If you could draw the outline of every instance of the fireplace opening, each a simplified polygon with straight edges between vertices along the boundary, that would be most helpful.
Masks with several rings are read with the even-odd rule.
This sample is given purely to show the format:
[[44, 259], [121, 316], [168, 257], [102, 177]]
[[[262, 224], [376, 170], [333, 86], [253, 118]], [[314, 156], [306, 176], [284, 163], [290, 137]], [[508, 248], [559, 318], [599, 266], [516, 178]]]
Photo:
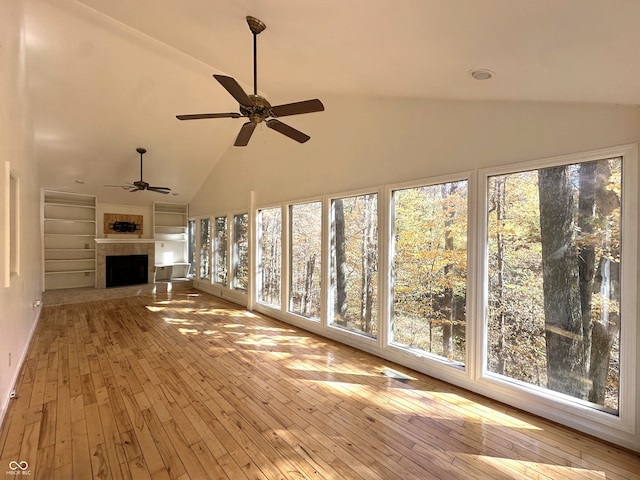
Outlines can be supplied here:
[[116, 256], [106, 256], [106, 288], [120, 286], [144, 284], [148, 283], [148, 255], [120, 255]]

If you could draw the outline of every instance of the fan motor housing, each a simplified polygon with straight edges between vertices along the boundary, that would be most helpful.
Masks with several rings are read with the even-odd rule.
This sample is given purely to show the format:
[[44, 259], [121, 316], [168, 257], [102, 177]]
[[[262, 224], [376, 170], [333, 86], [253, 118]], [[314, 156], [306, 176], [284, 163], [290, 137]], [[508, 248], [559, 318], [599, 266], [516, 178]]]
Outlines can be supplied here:
[[248, 95], [253, 104], [251, 107], [240, 105], [240, 111], [242, 115], [248, 117], [251, 122], [256, 124], [260, 123], [270, 116], [271, 116], [271, 104], [263, 97], [259, 95]]

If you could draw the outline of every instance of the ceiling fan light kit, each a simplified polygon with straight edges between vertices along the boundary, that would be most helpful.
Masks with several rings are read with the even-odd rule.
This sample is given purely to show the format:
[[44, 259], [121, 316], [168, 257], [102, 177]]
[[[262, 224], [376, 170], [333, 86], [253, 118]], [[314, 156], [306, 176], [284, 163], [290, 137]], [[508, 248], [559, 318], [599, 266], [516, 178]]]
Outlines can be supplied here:
[[253, 94], [248, 95], [233, 77], [215, 74], [213, 76], [238, 103], [240, 112], [177, 115], [176, 118], [180, 120], [191, 120], [217, 118], [235, 118], [246, 117], [249, 121], [244, 123], [234, 142], [234, 146], [246, 146], [258, 124], [264, 122], [270, 128], [300, 143], [307, 142], [311, 138], [304, 133], [278, 120], [277, 117], [288, 116], [323, 111], [324, 107], [319, 99], [308, 100], [286, 104], [273, 106], [263, 97], [257, 94], [257, 35], [266, 29], [266, 25], [261, 20], [247, 15], [246, 19], [253, 36], [253, 75], [254, 85]]

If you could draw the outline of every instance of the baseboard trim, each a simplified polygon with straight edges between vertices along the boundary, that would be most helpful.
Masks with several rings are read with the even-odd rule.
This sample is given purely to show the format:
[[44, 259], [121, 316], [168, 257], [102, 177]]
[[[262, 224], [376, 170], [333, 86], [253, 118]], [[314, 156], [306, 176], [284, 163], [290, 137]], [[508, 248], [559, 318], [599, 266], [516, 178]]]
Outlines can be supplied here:
[[41, 317], [42, 305], [39, 305], [38, 309], [24, 348], [19, 360], [8, 391], [4, 393], [0, 407], [0, 429], [3, 427], [11, 399], [10, 396], [11, 392], [15, 390], [28, 354], [30, 350], [33, 338]]

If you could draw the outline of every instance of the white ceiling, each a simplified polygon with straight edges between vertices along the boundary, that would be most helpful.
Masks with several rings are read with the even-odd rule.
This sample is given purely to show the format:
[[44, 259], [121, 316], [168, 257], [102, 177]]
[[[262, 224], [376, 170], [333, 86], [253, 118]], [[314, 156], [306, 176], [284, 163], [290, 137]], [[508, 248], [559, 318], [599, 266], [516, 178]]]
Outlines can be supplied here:
[[[235, 100], [211, 77], [216, 72], [235, 77], [249, 93], [252, 89], [252, 37], [244, 18], [250, 14], [264, 21], [268, 27], [258, 38], [258, 88], [274, 105], [325, 96], [353, 95], [448, 99], [595, 102], [640, 105], [640, 0], [180, 0], [148, 0], [126, 1], [98, 0], [25, 0], [28, 83], [33, 114], [37, 155], [43, 187], [97, 194], [100, 202], [145, 205], [154, 200], [189, 201], [225, 151], [231, 146], [244, 119], [220, 119], [179, 122], [175, 114], [239, 111]], [[153, 185], [170, 187], [177, 195], [164, 196], [151, 192], [132, 192], [101, 186], [139, 179], [138, 145], [146, 148], [143, 179]], [[494, 78], [483, 82], [472, 80], [469, 70], [486, 67], [496, 73]], [[258, 131], [256, 135], [279, 135], [272, 131]], [[332, 118], [329, 111], [311, 114]], [[286, 122], [295, 127], [295, 116]]]

